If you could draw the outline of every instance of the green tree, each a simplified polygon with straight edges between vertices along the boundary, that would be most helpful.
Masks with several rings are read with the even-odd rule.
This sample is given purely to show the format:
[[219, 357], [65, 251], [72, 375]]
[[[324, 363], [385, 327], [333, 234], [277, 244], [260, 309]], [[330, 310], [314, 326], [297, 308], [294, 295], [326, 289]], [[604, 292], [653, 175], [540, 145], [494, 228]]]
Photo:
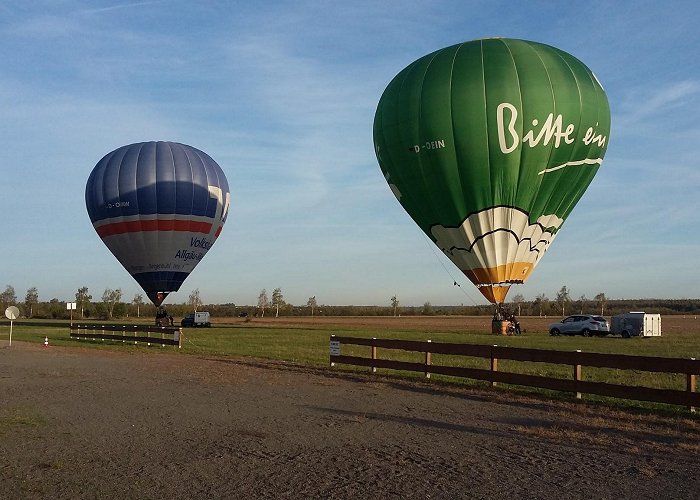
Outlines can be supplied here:
[[430, 302], [426, 301], [423, 305], [421, 312], [421, 315], [432, 315], [434, 314], [432, 306]]
[[27, 290], [25, 298], [25, 307], [28, 312], [28, 316], [30, 319], [33, 315], [35, 307], [38, 305], [38, 291], [36, 287], [32, 287]]
[[307, 302], [307, 307], [311, 308], [311, 315], [313, 318], [314, 314], [314, 311], [317, 306], [316, 296], [312, 296], [311, 298], [310, 296]]
[[269, 299], [267, 294], [266, 289], [262, 289], [258, 297], [257, 306], [261, 311], [261, 317], [264, 317], [265, 310], [269, 305]]
[[284, 301], [282, 292], [280, 288], [277, 288], [273, 290], [272, 297], [272, 304], [276, 309], [276, 313], [275, 317], [279, 317], [279, 310], [281, 305], [282, 307], [285, 303]]
[[561, 307], [562, 313], [562, 317], [566, 316], [566, 305], [571, 302], [570, 295], [568, 288], [564, 285], [559, 291], [556, 296], [556, 301]]
[[6, 288], [4, 292], [0, 293], [0, 302], [2, 305], [3, 312], [8, 306], [17, 304], [17, 299], [14, 287], [10, 285], [6, 285]]
[[76, 303], [80, 310], [81, 318], [84, 318], [84, 307], [89, 306], [92, 299], [92, 297], [88, 292], [88, 287], [82, 287], [78, 289], [75, 295]]
[[108, 314], [108, 318], [111, 319], [114, 313], [115, 307], [121, 300], [122, 296], [122, 291], [118, 288], [114, 290], [107, 288], [104, 292], [102, 296], [102, 301]]

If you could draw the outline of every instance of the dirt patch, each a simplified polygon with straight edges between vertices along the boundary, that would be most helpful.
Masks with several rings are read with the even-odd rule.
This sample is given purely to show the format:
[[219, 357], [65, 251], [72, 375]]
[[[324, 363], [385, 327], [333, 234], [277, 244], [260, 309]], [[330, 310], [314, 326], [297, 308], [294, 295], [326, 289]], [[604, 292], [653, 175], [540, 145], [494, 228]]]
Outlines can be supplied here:
[[696, 419], [629, 412], [571, 403], [550, 401], [498, 391], [446, 387], [428, 383], [302, 367], [287, 363], [184, 355], [159, 349], [131, 352], [36, 346], [18, 342], [0, 350], [0, 481], [4, 498], [159, 498], [286, 497], [359, 498], [697, 498], [700, 494], [697, 455], [700, 445], [700, 425]]

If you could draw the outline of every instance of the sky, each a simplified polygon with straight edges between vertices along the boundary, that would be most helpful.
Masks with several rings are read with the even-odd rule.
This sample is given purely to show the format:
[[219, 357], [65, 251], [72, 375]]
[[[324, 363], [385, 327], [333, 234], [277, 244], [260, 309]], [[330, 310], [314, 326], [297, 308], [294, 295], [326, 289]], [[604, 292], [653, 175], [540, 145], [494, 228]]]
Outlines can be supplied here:
[[0, 287], [12, 285], [21, 301], [30, 287], [37, 287], [40, 300], [72, 300], [78, 287], [87, 286], [96, 301], [106, 288], [120, 288], [127, 303], [141, 290], [98, 238], [87, 215], [83, 190], [91, 170], [104, 155], [125, 144], [155, 140], [182, 142], [207, 152], [225, 171], [231, 191], [231, 206], [225, 228], [213, 248], [168, 302], [184, 302], [195, 288], [205, 303], [256, 304], [259, 291], [280, 288], [287, 303], [303, 306], [312, 295], [319, 304], [389, 305], [393, 295], [405, 306], [487, 304], [479, 292], [427, 238], [400, 206], [380, 172], [373, 148], [372, 123], [378, 100], [390, 80], [404, 67], [424, 55], [449, 45], [485, 37], [521, 38], [553, 45], [579, 58], [592, 69], [607, 92], [613, 120], [606, 157], [596, 177], [527, 283], [510, 289], [530, 300], [543, 293], [551, 299], [565, 285], [573, 299], [604, 293], [609, 298], [699, 298], [700, 202], [700, 66], [698, 62], [700, 4], [696, 1], [403, 1], [151, 1], [135, 2], [59, 0], [0, 1], [0, 207], [3, 217], [0, 244]]

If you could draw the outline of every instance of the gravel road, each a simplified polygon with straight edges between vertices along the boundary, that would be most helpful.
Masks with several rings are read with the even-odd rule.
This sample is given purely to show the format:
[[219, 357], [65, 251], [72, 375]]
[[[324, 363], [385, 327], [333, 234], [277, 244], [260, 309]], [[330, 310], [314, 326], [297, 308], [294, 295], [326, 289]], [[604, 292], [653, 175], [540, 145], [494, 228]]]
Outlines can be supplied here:
[[250, 359], [187, 356], [165, 348], [124, 351], [38, 346], [15, 341], [11, 347], [0, 346], [0, 493], [1, 498], [435, 498], [526, 498], [557, 499], [580, 498], [700, 498], [700, 420], [692, 418], [620, 410], [581, 403], [553, 401], [491, 389], [472, 389]]

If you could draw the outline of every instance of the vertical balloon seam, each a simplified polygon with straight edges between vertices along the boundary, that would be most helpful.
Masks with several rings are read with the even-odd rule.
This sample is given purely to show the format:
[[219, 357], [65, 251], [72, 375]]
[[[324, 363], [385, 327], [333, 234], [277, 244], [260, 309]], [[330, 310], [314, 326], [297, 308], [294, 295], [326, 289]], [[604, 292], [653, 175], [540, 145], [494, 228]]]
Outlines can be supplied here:
[[195, 193], [195, 189], [194, 180], [195, 179], [193, 166], [184, 150], [184, 147], [180, 149], [182, 153], [187, 160], [187, 165], [189, 168], [191, 182], [191, 186], [192, 196], [190, 206], [190, 216], [189, 229], [192, 230], [193, 221], [192, 214], [194, 214]]
[[[401, 199], [398, 199], [399, 203], [406, 212], [417, 224], [421, 230], [425, 232], [426, 217], [423, 207], [412, 191], [408, 187], [401, 194]], [[416, 161], [416, 165], [411, 164], [412, 162], [402, 160], [400, 156], [397, 158], [392, 158], [392, 165], [397, 166], [396, 171], [400, 172], [399, 176], [399, 180], [423, 177], [420, 167], [420, 157]], [[398, 101], [410, 79], [411, 79], [411, 74], [418, 66], [420, 59], [409, 66], [401, 73], [403, 77], [400, 82], [398, 90], [394, 92], [396, 103], [394, 107], [394, 122], [398, 125], [401, 121], [401, 115]], [[398, 131], [396, 133], [400, 145], [404, 138], [404, 134]], [[410, 212], [404, 204], [404, 199], [407, 205], [414, 206], [415, 215]], [[417, 127], [419, 127], [419, 116], [417, 112], [415, 118]]]
[[[415, 218], [407, 209], [402, 200], [398, 200], [405, 212], [417, 223], [421, 230], [425, 232], [426, 221], [430, 219], [426, 216], [426, 212], [421, 205], [419, 201], [425, 201], [426, 205], [430, 205], [430, 213], [434, 213], [434, 208], [429, 200], [419, 200], [412, 191], [408, 190], [401, 193], [402, 198], [405, 198], [407, 203], [412, 206], [417, 213]], [[428, 65], [423, 73], [422, 77], [412, 77], [421, 83], [421, 92], [418, 93], [418, 105], [415, 111], [416, 131], [417, 136], [416, 140], [418, 140], [421, 134], [421, 116], [422, 104], [421, 100], [422, 90], [422, 84]], [[421, 58], [402, 71], [403, 77], [400, 82], [398, 92], [399, 96], [404, 89], [406, 83], [412, 78], [411, 72], [417, 71], [419, 61], [425, 58]], [[425, 172], [423, 166], [423, 160], [420, 154], [416, 152], [415, 171], [415, 179], [422, 178], [424, 186], [426, 183]], [[410, 178], [411, 174], [403, 174], [412, 166], [399, 158], [398, 162], [392, 160], [392, 164], [401, 166], [398, 170], [402, 172], [401, 179], [406, 175]], [[395, 123], [400, 123], [399, 107], [395, 106], [396, 115], [394, 118]], [[404, 137], [399, 137], [399, 142]]]
[[[165, 155], [168, 160], [165, 164], [165, 168], [169, 169], [172, 168], [173, 182], [173, 192], [174, 194], [172, 210], [173, 212], [171, 216], [173, 221], [173, 224], [167, 234], [162, 235], [167, 238], [169, 248], [173, 248], [173, 240], [175, 240], [175, 227], [174, 223], [179, 217], [177, 210], [178, 184], [177, 174], [175, 161], [175, 157], [173, 153], [173, 143], [169, 142], [162, 142], [163, 147], [156, 150], [158, 154], [159, 149], [161, 155]], [[163, 276], [165, 283], [170, 284], [174, 282], [175, 272], [171, 267]], [[170, 288], [172, 284], [167, 287]]]
[[[578, 188], [575, 194], [568, 199], [562, 199], [557, 208], [558, 215], [563, 218], [569, 215], [586, 190]], [[579, 122], [576, 128], [579, 132], [579, 138], [583, 128], [580, 125], [583, 120], [582, 89], [579, 79], [576, 73], [573, 69], [569, 61], [559, 53], [556, 53], [570, 70], [578, 92], [580, 107]], [[568, 160], [570, 161], [575, 155], [575, 148], [572, 148], [571, 154]], [[585, 184], [586, 188], [589, 185], [593, 177], [591, 176]], [[587, 176], [585, 174], [577, 176], [578, 181]], [[586, 157], [590, 154], [591, 148], [587, 148]], [[591, 167], [597, 171], [598, 167]], [[584, 72], [588, 75], [588, 70]], [[580, 186], [580, 182], [575, 183]], [[597, 111], [598, 106], [595, 107]], [[586, 70], [587, 68], [581, 68]]]
[[[537, 255], [533, 261], [532, 252], [537, 251], [531, 235], [526, 233], [527, 228], [533, 224], [532, 208], [539, 189], [539, 183], [530, 189], [520, 188], [524, 185], [529, 185], [532, 181], [531, 169], [524, 165], [526, 158], [522, 144], [517, 148], [518, 156], [518, 167], [517, 192], [512, 206], [526, 216], [517, 220], [521, 220], [517, 233], [517, 246], [510, 274], [513, 280], [514, 262], [528, 263], [529, 265], [523, 269], [522, 279], [516, 281], [521, 284], [526, 281], [537, 263]], [[520, 137], [524, 137], [526, 100], [524, 95], [519, 60], [526, 64], [532, 59], [532, 55], [538, 57], [537, 50], [531, 41], [508, 40], [513, 43], [533, 53], [529, 55], [522, 54], [517, 60], [509, 44], [509, 49], [515, 68], [520, 107], [523, 116], [518, 133]], [[526, 241], [527, 249], [522, 249], [522, 243]]]
[[[552, 102], [552, 112], [556, 117], [557, 111], [556, 83], [554, 82], [540, 51], [558, 55], [558, 50], [548, 45], [531, 42], [528, 44], [532, 49], [547, 77], [551, 94]], [[548, 215], [551, 213], [558, 214], [557, 210], [548, 210], [549, 205], [554, 195], [559, 192], [561, 188], [561, 184], [564, 184], [565, 176], [560, 176], [556, 180], [551, 188], [545, 193], [546, 199], [541, 206], [542, 215]], [[542, 234], [541, 241], [545, 244], [538, 249], [537, 245], [539, 242], [531, 241], [530, 246], [537, 254], [533, 265], [533, 269], [537, 266], [548, 249], [556, 233], [555, 229], [548, 241]], [[545, 174], [537, 176], [536, 199], [541, 194], [545, 185]], [[550, 164], [555, 153], [555, 144], [553, 141], [548, 147], [548, 151], [546, 165]], [[530, 224], [541, 224], [536, 216], [533, 221], [534, 215], [530, 214]], [[546, 231], [548, 228], [542, 226], [542, 231]]]
[[[142, 152], [144, 152], [144, 148], [146, 147], [146, 143], [141, 142], [127, 147], [130, 149], [137, 150], [133, 172], [135, 184], [138, 184], [139, 171], [145, 167], [145, 164], [140, 161]], [[139, 220], [140, 227], [138, 232], [138, 238], [141, 245], [141, 251], [145, 252], [148, 246], [141, 218], [137, 215], [136, 219]], [[134, 275], [134, 274], [127, 269], [130, 275], [137, 281], [142, 288], [145, 288]], [[157, 225], [158, 216], [157, 203], [155, 203], [156, 208], [155, 219]], [[157, 191], [154, 186], [153, 192], [155, 197], [157, 197]], [[122, 239], [124, 239], [131, 242], [131, 237]], [[157, 178], [153, 181], [156, 182]], [[157, 235], [153, 236], [157, 238]]]
[[[481, 66], [484, 97], [484, 120], [486, 144], [490, 144], [488, 104], [489, 100], [488, 86], [486, 84], [486, 67], [484, 57], [485, 40], [479, 40], [482, 63]], [[487, 239], [482, 239], [485, 249], [487, 244], [491, 246], [491, 252], [485, 252], [478, 257], [482, 263], [482, 267], [485, 269], [489, 268], [491, 264], [487, 255], [496, 255], [496, 238]], [[496, 195], [496, 184], [491, 174], [488, 178], [489, 183], [488, 192], [490, 196], [490, 203], [487, 204], [491, 206], [495, 205]], [[490, 216], [490, 229], [487, 233], [493, 232], [497, 224], [496, 217], [496, 210], [491, 210], [487, 216]], [[488, 165], [491, 166], [493, 160], [491, 156], [491, 147], [486, 147]], [[499, 43], [498, 39], [495, 43]]]
[[[182, 153], [187, 162], [188, 167], [189, 166], [192, 179], [192, 185], [194, 191], [194, 173], [195, 167], [190, 156], [191, 151], [195, 148], [186, 147], [183, 145], [179, 145]], [[189, 213], [189, 220], [190, 232], [194, 228], [192, 227], [194, 218], [194, 197], [193, 195], [191, 215]], [[186, 277], [180, 282], [175, 291], [179, 291], [180, 287], [183, 285], [185, 280], [189, 277], [189, 272]], [[193, 271], [194, 265], [192, 269]], [[206, 215], [206, 208], [205, 213]]]
[[[400, 120], [398, 106], [394, 106], [393, 111], [391, 108], [387, 109], [387, 102], [382, 97], [378, 106], [378, 111], [381, 107], [381, 123], [379, 129], [381, 143], [385, 146], [390, 142], [387, 133], [387, 127], [385, 127], [383, 122], [387, 120], [398, 124]], [[378, 159], [381, 165], [387, 165], [385, 174], [390, 176], [392, 171], [395, 177], [398, 176], [399, 182], [403, 177], [405, 168], [392, 168], [393, 166], [404, 165], [400, 158], [396, 158], [392, 148], [384, 147], [380, 158], [378, 153]], [[385, 91], [387, 99], [392, 98], [392, 94], [400, 94], [408, 77], [410, 65], [392, 80]], [[400, 198], [396, 197], [396, 193], [393, 192], [397, 201], [401, 207], [417, 224], [420, 229], [424, 231], [423, 225], [425, 223], [409, 212]], [[402, 199], [408, 193], [400, 193]], [[418, 207], [418, 203], [414, 203], [414, 206]], [[409, 193], [408, 198], [413, 197]]]
[[[448, 81], [449, 83], [449, 103], [448, 110], [450, 117], [450, 127], [452, 131], [452, 136], [450, 139], [452, 143], [453, 157], [453, 170], [458, 182], [460, 195], [459, 205], [455, 211], [458, 217], [462, 217], [466, 211], [467, 205], [465, 198], [465, 184], [464, 177], [459, 166], [462, 163], [459, 161], [460, 155], [457, 149], [456, 130], [454, 107], [454, 94], [455, 90], [454, 81], [454, 73], [456, 61], [464, 44], [458, 44], [452, 56], [452, 62]], [[464, 223], [463, 220], [459, 222]]]
[[458, 182], [462, 195], [460, 199], [460, 208], [462, 208], [456, 212], [461, 216], [464, 211], [465, 205], [464, 194], [465, 190], [464, 187], [463, 177], [459, 168], [459, 161], [460, 155], [457, 149], [457, 143], [455, 129], [454, 97], [455, 87], [453, 84], [453, 77], [457, 58], [462, 46], [460, 43], [456, 48], [452, 57], [452, 63], [450, 68], [449, 87], [448, 97], [449, 101], [448, 111], [449, 115], [450, 129], [452, 130], [451, 145], [453, 152], [454, 163], [453, 170]]
[[[462, 200], [456, 200], [454, 194], [455, 189], [452, 172], [454, 171], [459, 179], [459, 168], [450, 169], [450, 165], [457, 163], [447, 158], [450, 150], [454, 151], [454, 131], [452, 119], [452, 75], [454, 68], [454, 59], [459, 49], [460, 45], [452, 47], [452, 51], [444, 51], [447, 56], [452, 55], [452, 62], [449, 68], [446, 81], [448, 85], [448, 90], [446, 94], [447, 103], [444, 110], [449, 116], [449, 121], [453, 136], [448, 139], [452, 144], [451, 148], [446, 148], [440, 152], [430, 153], [434, 164], [432, 167], [433, 172], [437, 171], [442, 178], [442, 182], [447, 188], [447, 192], [451, 195], [442, 203], [445, 203], [442, 208], [445, 209], [449, 204], [450, 212], [458, 216], [462, 212], [458, 207], [463, 204]], [[436, 74], [431, 77], [440, 82], [444, 76], [441, 68], [436, 68]], [[459, 193], [462, 194], [461, 183], [459, 183], [460, 187]]]
[[[596, 122], [600, 124], [601, 110], [600, 100], [601, 94], [599, 87], [602, 91], [600, 84], [589, 69], [586, 68], [585, 74], [592, 85], [592, 89], [596, 99], [595, 107], [596, 115]], [[565, 213], [570, 213], [578, 202], [582, 197], [588, 187], [593, 181], [595, 173], [602, 167], [602, 161], [601, 164], [596, 167], [590, 167], [595, 169], [594, 174], [589, 176], [589, 177], [585, 183], [585, 186], [580, 189], [581, 194], [575, 199], [572, 198], [570, 203], [565, 207]], [[592, 152], [596, 150], [595, 142], [592, 142], [586, 153], [587, 158]], [[605, 108], [608, 108], [607, 99], [603, 96], [605, 100]], [[578, 77], [576, 80], [580, 88]], [[603, 147], [604, 152], [607, 146]], [[609, 134], [609, 124], [607, 128]]]
[[[122, 162], [117, 162], [117, 172], [115, 181], [112, 187], [115, 191], [110, 194], [115, 198], [110, 201], [115, 205], [114, 212], [117, 214], [115, 218], [111, 213], [109, 219], [110, 223], [115, 222], [121, 223], [126, 221], [125, 219], [121, 205], [116, 209], [116, 201], [123, 199], [123, 194], [121, 191], [121, 184], [122, 176], [124, 175]], [[133, 251], [133, 247], [132, 243], [129, 239], [118, 236], [108, 236], [114, 246], [115, 245], [122, 246], [126, 241], [126, 247], [131, 251]], [[105, 186], [106, 189], [109, 189], [109, 186]]]
[[[123, 173], [123, 161], [126, 154], [126, 148], [120, 148], [118, 151], [123, 154], [118, 158], [112, 157], [106, 167], [110, 169], [114, 163], [117, 172], [116, 181], [113, 187], [116, 192], [111, 194], [116, 196], [112, 203], [122, 199], [121, 186], [120, 186]], [[125, 247], [128, 252], [134, 252], [134, 246], [130, 239], [122, 237], [118, 235], [108, 235], [109, 243], [105, 242], [109, 248], [114, 247]], [[120, 223], [125, 221], [122, 209], [120, 205], [116, 218], [113, 214], [106, 218], [109, 224], [114, 223]], [[107, 184], [103, 182], [103, 186], [105, 190], [111, 188]], [[118, 259], [121, 264], [125, 266], [125, 261]]]
[[[133, 189], [133, 195], [131, 198], [135, 204], [134, 208], [130, 207], [131, 212], [136, 214], [140, 213], [140, 201], [138, 186], [137, 182], [138, 176], [138, 162], [134, 167], [132, 171]], [[140, 217], [136, 216], [133, 219], [138, 221], [139, 225], [139, 234], [143, 230], [140, 219]], [[145, 249], [145, 242], [143, 236], [141, 236], [142, 248]], [[140, 285], [131, 272], [129, 272], [130, 276]]]
[[[420, 87], [418, 94], [418, 109], [416, 110], [417, 126], [417, 136], [416, 138], [417, 144], [421, 144], [421, 138], [425, 136], [423, 125], [423, 96], [425, 81], [437, 56], [446, 49], [442, 49], [432, 53], [425, 57], [426, 64], [421, 77], [418, 80]], [[433, 178], [436, 177], [433, 163], [430, 158], [420, 153], [416, 153], [417, 164], [420, 175], [424, 185], [430, 185], [435, 181], [429, 178], [431, 173]], [[430, 219], [420, 212], [420, 216], [423, 221], [421, 225], [424, 232], [433, 224], [432, 220], [436, 212], [439, 212], [434, 204], [432, 200], [425, 200], [430, 206]], [[417, 209], [421, 212], [421, 203], [416, 203]]]
[[[562, 187], [568, 183], [567, 178], [562, 172], [555, 179], [553, 185], [546, 194], [546, 200], [542, 205], [543, 215], [548, 215], [553, 213], [560, 217], [559, 206], [552, 209], [550, 204], [555, 195], [561, 191]], [[556, 89], [557, 83], [553, 81], [552, 76], [546, 64], [543, 60], [539, 51], [535, 52], [540, 61], [550, 83], [553, 107], [552, 112], [555, 117], [557, 114], [557, 102]], [[550, 165], [556, 152], [555, 141], [548, 145], [549, 150], [546, 165]], [[561, 58], [558, 49], [542, 44], [538, 44], [546, 51]], [[539, 263], [543, 255], [548, 249], [553, 237], [546, 244], [542, 249], [542, 253], [538, 252], [536, 263]], [[540, 180], [538, 184], [538, 195], [545, 181], [546, 173], [539, 176]], [[553, 236], [561, 228], [561, 224], [559, 227], [553, 230]], [[572, 76], [573, 73], [567, 63]], [[544, 230], [548, 229], [543, 227]]]
[[[514, 231], [516, 239], [515, 245], [508, 244], [505, 259], [506, 265], [504, 278], [508, 278], [513, 279], [514, 267], [517, 257], [524, 228], [518, 228], [520, 231]], [[515, 87], [517, 88], [521, 109], [523, 108], [523, 99], [518, 68], [515, 57], [509, 44], [510, 40], [504, 40], [503, 42], [510, 56], [511, 62], [513, 66], [516, 83]], [[517, 193], [519, 189], [522, 172], [522, 147], [516, 150], [518, 154], [517, 169], [517, 179], [514, 192], [506, 205], [509, 207], [516, 207], [517, 199]], [[512, 211], [507, 214], [508, 222], [507, 227], [513, 227], [513, 213]]]
[[[457, 149], [457, 136], [455, 124], [455, 91], [460, 89], [453, 85], [453, 78], [456, 62], [460, 52], [467, 42], [457, 45], [453, 60], [451, 71], [450, 83], [451, 87], [450, 98], [451, 107], [450, 111], [452, 122], [452, 140], [454, 144], [455, 154], [455, 171], [458, 177], [462, 195], [461, 193], [462, 210], [459, 211], [459, 220], [454, 221], [453, 228], [458, 229], [466, 238], [467, 228], [466, 223], [474, 234], [474, 222], [467, 217], [472, 213], [472, 208], [468, 205], [473, 202], [475, 195], [473, 191], [471, 193], [472, 200], [466, 200], [465, 194], [472, 190], [474, 185], [471, 175], [465, 177], [462, 173], [461, 165], [469, 164], [469, 161], [460, 161], [463, 157], [463, 152]], [[469, 277], [465, 274], [465, 266], [463, 260], [461, 265], [456, 262], [454, 258], [449, 258], [465, 277]], [[472, 252], [474, 244], [464, 249], [470, 253], [472, 262], [476, 259], [477, 254]], [[482, 98], [485, 99], [485, 92], [483, 82], [483, 64], [482, 65]], [[448, 250], [451, 252], [458, 249], [455, 244]], [[432, 224], [438, 226], [438, 220]], [[449, 227], [443, 224], [439, 224], [443, 227]], [[485, 148], [487, 153], [489, 148]], [[481, 49], [478, 54], [481, 55]]]
[[212, 200], [208, 187], [213, 185], [219, 188], [221, 192], [222, 198], [221, 200], [217, 198], [215, 202], [214, 212], [212, 217], [212, 221], [210, 235], [216, 234], [216, 233], [220, 220], [216, 218], [219, 207], [219, 203], [221, 202], [221, 217], [223, 217], [223, 212], [225, 200], [223, 198], [225, 195], [223, 191], [219, 176], [219, 173], [215, 163], [210, 157], [201, 151], [193, 148], [193, 152], [199, 160], [207, 173], [207, 190], [209, 194], [210, 200]]
[[[576, 195], [565, 198], [561, 198], [557, 205], [548, 210], [564, 220], [560, 226], [554, 230], [553, 234], [557, 234], [562, 227], [568, 214], [566, 209], [567, 203], [572, 209], [579, 199], [573, 201]], [[549, 206], [555, 194], [559, 192], [569, 184], [571, 184], [573, 179], [570, 175], [566, 175], [563, 169], [555, 179], [553, 188], [549, 193], [547, 200], [544, 206]], [[576, 85], [580, 102], [581, 98], [581, 89], [575, 72], [567, 60], [561, 54], [557, 49], [551, 52], [562, 61], [570, 73], [569, 81], [573, 81]], [[551, 148], [547, 165], [551, 165], [555, 150]], [[541, 175], [543, 177], [549, 174], [545, 173]], [[557, 110], [555, 105], [555, 116]], [[554, 85], [552, 85], [554, 95]], [[545, 251], [549, 248], [548, 244]], [[582, 63], [578, 62], [576, 63], [582, 65]]]

